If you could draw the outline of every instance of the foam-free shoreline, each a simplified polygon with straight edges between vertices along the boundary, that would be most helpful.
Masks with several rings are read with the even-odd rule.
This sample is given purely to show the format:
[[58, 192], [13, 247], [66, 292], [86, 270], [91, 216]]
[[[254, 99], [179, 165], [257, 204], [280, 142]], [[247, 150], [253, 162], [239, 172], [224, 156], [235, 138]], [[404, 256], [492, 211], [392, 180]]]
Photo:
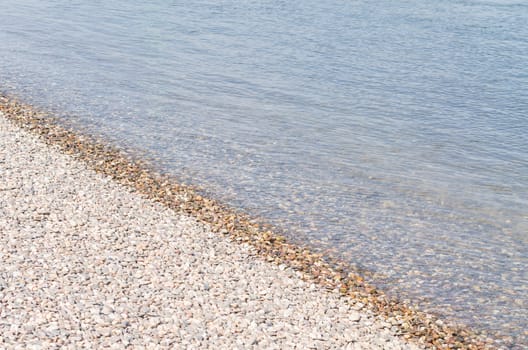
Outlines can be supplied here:
[[321, 256], [298, 246], [254, 223], [251, 219], [157, 173], [104, 144], [67, 130], [48, 116], [25, 105], [0, 96], [0, 208], [1, 252], [4, 262], [0, 268], [0, 296], [5, 312], [0, 315], [1, 340], [8, 345], [42, 343], [84, 346], [110, 344], [188, 346], [220, 348], [247, 347], [274, 348], [383, 348], [390, 349], [427, 347], [481, 349], [491, 346], [467, 329], [454, 327], [386, 297], [344, 266], [327, 263]]

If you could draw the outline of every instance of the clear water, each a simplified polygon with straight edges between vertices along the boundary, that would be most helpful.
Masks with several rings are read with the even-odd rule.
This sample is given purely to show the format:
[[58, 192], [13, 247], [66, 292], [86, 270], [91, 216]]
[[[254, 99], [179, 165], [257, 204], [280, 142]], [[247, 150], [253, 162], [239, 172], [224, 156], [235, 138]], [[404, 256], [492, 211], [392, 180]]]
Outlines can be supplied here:
[[286, 229], [291, 238], [333, 250], [360, 268], [372, 271], [374, 281], [388, 291], [421, 304], [424, 308], [484, 330], [503, 333], [519, 344], [527, 344], [528, 256], [528, 3], [518, 0], [358, 1], [160, 1], [70, 1], [4, 0], [0, 2], [0, 89], [34, 104], [59, 112], [63, 117], [126, 147], [136, 147], [159, 160], [160, 165], [186, 181], [203, 185], [211, 194]]

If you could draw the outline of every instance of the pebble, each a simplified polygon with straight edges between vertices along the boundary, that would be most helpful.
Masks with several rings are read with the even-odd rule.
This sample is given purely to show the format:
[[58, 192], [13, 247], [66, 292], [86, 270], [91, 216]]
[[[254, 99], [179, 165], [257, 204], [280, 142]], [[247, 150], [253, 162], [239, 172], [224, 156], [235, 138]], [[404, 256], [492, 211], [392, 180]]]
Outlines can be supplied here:
[[361, 319], [361, 314], [360, 314], [356, 312], [350, 312], [349, 315], [349, 319], [353, 322], [359, 322]]

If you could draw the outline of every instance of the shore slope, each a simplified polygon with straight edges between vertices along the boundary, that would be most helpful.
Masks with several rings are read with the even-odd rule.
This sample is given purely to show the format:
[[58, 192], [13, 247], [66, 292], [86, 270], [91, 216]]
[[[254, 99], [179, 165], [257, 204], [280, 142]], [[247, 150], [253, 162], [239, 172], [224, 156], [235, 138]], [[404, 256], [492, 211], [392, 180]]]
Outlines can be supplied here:
[[421, 348], [398, 337], [382, 319], [335, 293], [304, 281], [293, 270], [259, 259], [250, 246], [231, 242], [228, 237], [216, 234], [190, 216], [177, 213], [90, 169], [83, 163], [42, 142], [38, 137], [12, 125], [0, 113], [0, 255], [3, 261], [0, 270], [0, 299], [2, 306], [0, 317], [0, 343], [7, 347], [26, 346], [94, 347], [157, 346], [192, 348], [279, 348], [416, 349]]

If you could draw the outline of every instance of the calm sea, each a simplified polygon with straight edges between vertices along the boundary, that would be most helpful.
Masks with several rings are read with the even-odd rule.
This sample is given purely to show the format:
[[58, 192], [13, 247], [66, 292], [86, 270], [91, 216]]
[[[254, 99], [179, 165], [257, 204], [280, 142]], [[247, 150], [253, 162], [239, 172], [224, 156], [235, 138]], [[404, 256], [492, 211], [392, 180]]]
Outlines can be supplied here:
[[282, 228], [292, 239], [334, 252], [366, 272], [376, 284], [393, 294], [420, 304], [423, 308], [483, 330], [505, 334], [518, 344], [527, 343], [528, 281], [528, 3], [523, 0], [348, 0], [303, 1], [255, 0], [150, 1], [0, 0], [0, 90], [61, 114], [63, 118], [124, 147], [132, 147], [159, 161], [160, 166], [187, 182], [202, 185], [208, 193]]

